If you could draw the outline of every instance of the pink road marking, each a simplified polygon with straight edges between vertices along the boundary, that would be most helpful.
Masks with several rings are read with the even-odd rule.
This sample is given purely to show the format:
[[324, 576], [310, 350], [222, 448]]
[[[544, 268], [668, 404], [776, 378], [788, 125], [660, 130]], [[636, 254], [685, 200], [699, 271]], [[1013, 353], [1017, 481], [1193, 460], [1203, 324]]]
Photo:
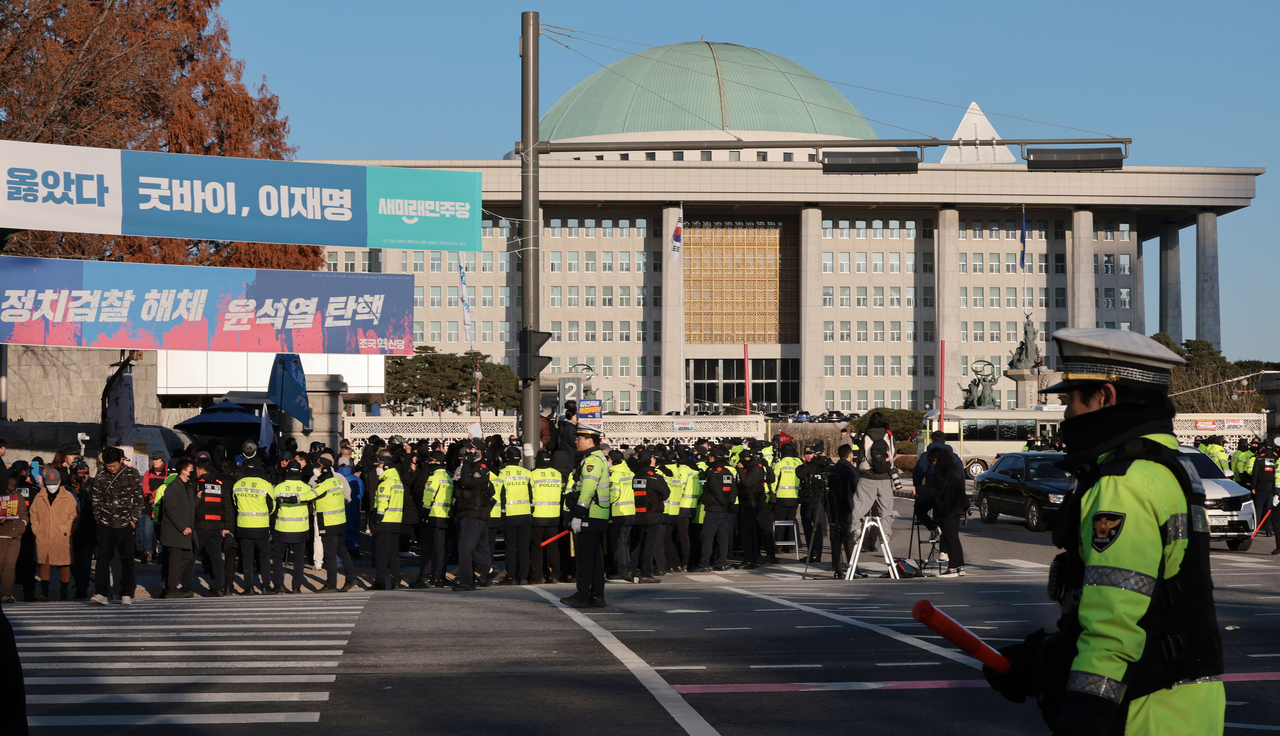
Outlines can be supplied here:
[[[846, 691], [986, 688], [989, 684], [983, 679], [962, 680], [883, 681], [875, 682], [753, 683], [709, 684], [678, 684], [670, 686], [677, 692], [684, 694], [750, 693], [757, 692], [823, 692]], [[1269, 681], [1280, 681], [1280, 672], [1225, 673], [1223, 680], [1229, 682]]]

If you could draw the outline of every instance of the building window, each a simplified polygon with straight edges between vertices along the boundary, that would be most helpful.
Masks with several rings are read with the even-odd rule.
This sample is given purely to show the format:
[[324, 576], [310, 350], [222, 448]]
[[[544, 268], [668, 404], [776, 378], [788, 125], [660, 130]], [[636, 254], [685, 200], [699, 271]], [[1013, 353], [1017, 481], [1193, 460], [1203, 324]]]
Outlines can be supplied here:
[[905, 300], [905, 308], [914, 308], [916, 305], [916, 287], [906, 287]]
[[620, 308], [630, 308], [630, 287], [626, 286], [620, 286], [618, 289], [618, 302], [617, 306]]
[[858, 321], [856, 324], [856, 338], [857, 342], [867, 342], [868, 338], [867, 321]]
[[884, 342], [885, 338], [884, 321], [875, 321], [873, 324], [873, 333], [872, 337], [874, 342]]
[[594, 238], [595, 236], [596, 223], [595, 219], [589, 218], [584, 220], [584, 230], [583, 235], [587, 238]]
[[885, 306], [884, 299], [884, 287], [876, 286], [878, 287], [873, 287], [873, 297], [872, 306], [876, 308], [882, 308]]
[[835, 409], [835, 392], [832, 390], [826, 390], [824, 393], [824, 401], [826, 410], [831, 411]]
[[890, 324], [889, 336], [890, 342], [901, 342], [901, 321], [891, 321]]
[[863, 308], [868, 307], [867, 296], [867, 287], [863, 286], [857, 287], [857, 306]]
[[822, 287], [822, 301], [823, 307], [834, 307], [834, 287]]
[[873, 390], [873, 400], [876, 407], [884, 407], [885, 403], [884, 398], [885, 394], [885, 390]]
[[562, 272], [561, 252], [550, 252], [549, 256], [550, 258], [550, 269], [551, 273], [558, 273]]
[[829, 355], [824, 357], [824, 377], [835, 377], [835, 357]]
[[822, 273], [834, 273], [834, 253], [830, 252], [822, 252]]
[[768, 155], [767, 151], [756, 151], [756, 162], [768, 162]]
[[850, 342], [851, 336], [851, 321], [840, 321], [840, 342]]
[[1108, 309], [1115, 309], [1115, 288], [1105, 288], [1103, 291], [1103, 302], [1102, 307]]
[[900, 222], [897, 220], [889, 220], [889, 239], [899, 239], [900, 235]]
[[924, 342], [934, 342], [935, 338], [935, 323], [932, 321], [925, 321], [923, 324], [923, 331], [922, 329], [923, 336], [922, 338]]
[[846, 252], [839, 253], [839, 273], [846, 274], [851, 273], [850, 257], [850, 253]]
[[328, 252], [326, 255], [327, 270], [331, 272], [336, 272], [339, 270], [338, 263], [338, 252]]
[[636, 321], [635, 342], [645, 342], [647, 338], [647, 321]]
[[700, 151], [700, 161], [712, 161], [712, 151]]
[[968, 291], [967, 287], [960, 287], [959, 292], [959, 304], [960, 308], [964, 309], [968, 307]]
[[857, 390], [857, 410], [862, 411], [866, 411], [869, 407], [867, 397], [869, 393], [865, 390]]
[[1065, 253], [1054, 253], [1054, 274], [1066, 274]]
[[355, 272], [355, 252], [344, 252], [343, 271], [348, 273]]
[[550, 219], [549, 233], [548, 237], [555, 238], [561, 237], [562, 223], [561, 219]]
[[579, 254], [575, 251], [567, 252], [567, 272], [572, 273], [577, 273], [579, 270]]
[[963, 220], [958, 220], [958, 240], [967, 240], [967, 221]]
[[840, 377], [852, 377], [852, 371], [851, 356], [845, 355], [840, 356]]
[[999, 253], [992, 253], [989, 257], [989, 261], [988, 272], [992, 274], [999, 274], [1000, 270]]
[[889, 254], [889, 273], [901, 273], [901, 253], [894, 252]]
[[584, 271], [587, 273], [596, 273], [596, 251], [584, 251]]
[[866, 239], [867, 235], [867, 223], [863, 220], [857, 220], [855, 223], [855, 237], [858, 239]]
[[613, 273], [613, 257], [614, 253], [611, 251], [603, 251], [601, 254], [601, 273]]
[[424, 342], [424, 323], [419, 321], [414, 321], [412, 324], [413, 339], [415, 343], [420, 343]]
[[620, 238], [627, 238], [631, 237], [630, 230], [630, 220], [619, 220], [618, 226]]
[[1000, 322], [996, 321], [993, 321], [988, 323], [990, 328], [988, 335], [989, 342], [1000, 342], [1001, 335], [1000, 330]]
[[1119, 322], [1120, 326], [1119, 329], [1123, 331], [1132, 331], [1132, 322]]
[[973, 340], [972, 341], [976, 343], [985, 342], [985, 322], [979, 321], [975, 321], [973, 324], [972, 336]]
[[601, 237], [606, 238], [613, 238], [613, 221], [610, 219], [606, 219], [601, 221]]
[[857, 356], [857, 377], [868, 377], [868, 356]]
[[361, 253], [361, 267], [360, 271], [363, 273], [367, 273], [371, 271], [371, 265], [372, 253], [367, 250]]
[[645, 273], [647, 270], [647, 266], [648, 260], [646, 251], [637, 251], [635, 254], [635, 273]]
[[641, 286], [636, 287], [636, 294], [635, 307], [642, 308], [646, 306], [647, 296], [647, 287]]
[[833, 220], [821, 220], [821, 237], [824, 239], [831, 239], [833, 236]]
[[567, 338], [568, 342], [573, 343], [579, 342], [579, 321], [569, 321], [568, 323]]
[[921, 269], [922, 273], [934, 273], [934, 254], [930, 251], [921, 254]]
[[483, 321], [481, 324], [481, 342], [489, 343], [493, 341], [493, 321]]
[[450, 321], [446, 324], [448, 328], [447, 333], [447, 342], [452, 343], [458, 343], [458, 321]]
[[890, 409], [902, 409], [902, 390], [890, 390]]
[[1119, 254], [1118, 269], [1118, 273], [1121, 275], [1131, 275], [1131, 258], [1130, 254]]
[[602, 286], [601, 303], [601, 307], [614, 307], [613, 289], [614, 290], [612, 286]]
[[1119, 223], [1120, 236], [1119, 240], [1124, 241], [1130, 241], [1130, 225], [1127, 223]]
[[873, 377], [885, 377], [885, 356], [873, 356]]
[[1048, 288], [1038, 288], [1038, 295], [1037, 306], [1040, 308], [1047, 308], [1048, 294]]
[[596, 287], [592, 286], [585, 286], [585, 302], [584, 306], [587, 308], [596, 308]]
[[414, 308], [420, 308], [424, 307], [424, 287], [420, 286], [414, 286]]
[[1015, 343], [1018, 342], [1018, 323], [1013, 321], [1008, 321], [1006, 324], [1006, 333], [1005, 338], [1007, 342]]
[[1016, 309], [1018, 306], [1017, 287], [1006, 287], [1005, 292], [1005, 308]]
[[834, 321], [823, 321], [823, 338], [824, 342], [834, 342]]
[[891, 286], [889, 289], [889, 308], [897, 308], [901, 307], [901, 287], [895, 286]]
[[1005, 268], [1005, 272], [1012, 274], [1017, 273], [1018, 269], [1018, 254], [1014, 253], [1006, 253]]
[[1048, 253], [1038, 254], [1038, 274], [1047, 274], [1048, 258]]
[[618, 342], [631, 342], [631, 321], [618, 321]]
[[972, 307], [975, 309], [980, 309], [984, 307], [985, 303], [984, 291], [983, 287], [973, 287]]
[[596, 321], [585, 321], [584, 340], [586, 342], [596, 342], [597, 333], [596, 332]]
[[1115, 272], [1115, 254], [1103, 254], [1103, 269], [1102, 273], [1105, 275], [1113, 275]]
[[1104, 241], [1110, 242], [1115, 240], [1115, 224], [1107, 221], [1104, 225]]
[[839, 232], [838, 235], [840, 239], [849, 239], [850, 235], [850, 224], [848, 220], [839, 220], [837, 224]]
[[662, 286], [653, 286], [653, 292], [652, 307], [662, 307]]
[[993, 220], [989, 222], [989, 239], [994, 241], [999, 239], [1000, 235], [998, 220]]
[[840, 411], [852, 411], [851, 391], [849, 390], [841, 390], [840, 395]]
[[855, 269], [856, 273], [867, 273], [867, 254], [864, 252], [855, 253]]
[[[960, 321], [960, 340], [963, 344], [963, 342], [968, 342], [968, 323], [964, 321]], [[963, 372], [963, 366], [962, 369], [962, 375], [966, 375]]]
[[851, 306], [851, 287], [843, 286], [840, 289], [840, 307], [847, 308]]
[[884, 273], [884, 253], [872, 253], [872, 273]]
[[983, 220], [973, 220], [972, 223], [971, 240], [983, 240]]
[[441, 322], [437, 321], [431, 321], [430, 325], [429, 342], [436, 343], [441, 342]]
[[550, 307], [557, 308], [561, 306], [561, 287], [557, 286], [550, 287]]
[[1131, 289], [1127, 288], [1120, 288], [1120, 295], [1119, 308], [1123, 309], [1127, 309], [1131, 308]]
[[935, 300], [934, 291], [934, 287], [922, 287], [921, 306], [925, 308], [933, 308]]
[[1055, 292], [1054, 303], [1055, 308], [1065, 309], [1067, 305], [1066, 300], [1066, 288], [1062, 287], [1055, 287], [1054, 292]]
[[631, 269], [630, 256], [630, 251], [620, 251], [618, 254], [618, 273], [630, 273]]
[[459, 305], [459, 287], [447, 287], [447, 293], [448, 297], [447, 306], [449, 308], [457, 308]]
[[883, 220], [872, 220], [872, 239], [883, 239]]

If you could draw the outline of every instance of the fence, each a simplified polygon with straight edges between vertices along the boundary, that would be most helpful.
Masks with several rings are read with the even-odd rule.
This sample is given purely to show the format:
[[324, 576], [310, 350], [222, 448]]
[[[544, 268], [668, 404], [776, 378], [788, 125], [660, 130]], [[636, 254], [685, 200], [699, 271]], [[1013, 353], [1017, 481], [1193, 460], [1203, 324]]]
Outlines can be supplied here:
[[[613, 444], [636, 444], [644, 442], [663, 442], [672, 438], [693, 440], [700, 438], [734, 437], [766, 439], [767, 422], [760, 416], [607, 416], [603, 417], [606, 440]], [[402, 417], [365, 417], [345, 417], [343, 435], [357, 448], [362, 448], [369, 436], [376, 435], [384, 439], [392, 435], [399, 435], [411, 441], [422, 439], [452, 440], [467, 437], [476, 418], [471, 416], [435, 418], [428, 416]], [[518, 433], [517, 417], [501, 416], [481, 417], [482, 435], [498, 434], [505, 437]]]
[[1192, 444], [1194, 437], [1201, 436], [1220, 435], [1230, 446], [1228, 450], [1233, 449], [1237, 439], [1266, 438], [1266, 413], [1230, 414], [1202, 414], [1190, 413], [1176, 415], [1173, 421], [1175, 435], [1182, 444]]

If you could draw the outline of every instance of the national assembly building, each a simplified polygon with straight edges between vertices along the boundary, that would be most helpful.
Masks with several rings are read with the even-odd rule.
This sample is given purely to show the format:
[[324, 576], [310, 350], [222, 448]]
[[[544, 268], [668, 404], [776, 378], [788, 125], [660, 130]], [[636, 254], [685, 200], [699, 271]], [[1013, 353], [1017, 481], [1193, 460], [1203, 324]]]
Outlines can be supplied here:
[[[1001, 372], [1031, 319], [1048, 370], [1057, 360], [1047, 335], [1060, 328], [1094, 326], [1207, 340], [1220, 346], [1218, 217], [1250, 205], [1261, 169], [1133, 166], [1104, 171], [1030, 171], [1017, 150], [997, 143], [995, 129], [975, 104], [964, 114], [954, 138], [975, 144], [948, 147], [939, 164], [920, 164], [916, 173], [824, 175], [821, 152], [805, 141], [880, 137], [845, 97], [807, 68], [766, 51], [725, 43], [696, 42], [659, 47], [622, 59], [572, 87], [540, 120], [545, 141], [608, 143], [603, 151], [541, 156], [541, 263], [526, 260], [520, 237], [521, 162], [515, 154], [487, 161], [359, 161], [371, 165], [478, 171], [483, 174], [482, 252], [326, 250], [331, 271], [411, 273], [415, 278], [415, 340], [443, 352], [477, 350], [514, 364], [523, 298], [540, 300], [540, 329], [553, 334], [541, 353], [553, 357], [544, 377], [587, 372], [605, 411], [624, 413], [721, 411], [742, 399], [749, 380], [752, 411], [860, 412], [877, 407], [934, 408], [945, 380], [947, 407], [955, 407], [975, 363], [988, 360]], [[1182, 335], [1180, 242], [1184, 227], [1196, 250], [1195, 335]], [[1159, 269], [1159, 324], [1144, 315], [1144, 270]], [[656, 142], [737, 139], [740, 150], [667, 150]], [[468, 345], [457, 270], [464, 268], [474, 330]], [[540, 294], [522, 294], [521, 269], [541, 268]], [[1000, 379], [997, 397], [1003, 409], [1018, 406], [1012, 381]], [[794, 148], [753, 148], [752, 141], [795, 141]], [[672, 234], [682, 220], [681, 249], [673, 253]], [[1159, 242], [1144, 259], [1143, 242]]]

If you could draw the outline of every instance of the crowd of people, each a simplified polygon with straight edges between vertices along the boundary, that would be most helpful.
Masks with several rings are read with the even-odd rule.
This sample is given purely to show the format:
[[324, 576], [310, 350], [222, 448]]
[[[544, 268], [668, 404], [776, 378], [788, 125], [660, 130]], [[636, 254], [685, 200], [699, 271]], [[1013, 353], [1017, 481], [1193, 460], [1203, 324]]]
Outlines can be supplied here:
[[[5, 492], [0, 493], [0, 601], [13, 602], [16, 579], [24, 601], [86, 599], [101, 605], [115, 598], [129, 606], [137, 588], [137, 564], [160, 563], [160, 585], [151, 594], [167, 598], [296, 593], [307, 587], [306, 566], [326, 571], [321, 593], [349, 591], [361, 581], [352, 561], [360, 558], [363, 532], [372, 540], [373, 574], [366, 584], [376, 590], [432, 586], [467, 591], [497, 583], [511, 585], [575, 581], [586, 586], [585, 606], [606, 580], [654, 584], [670, 572], [719, 571], [734, 563], [747, 570], [778, 562], [776, 531], [815, 567], [827, 553], [833, 575], [842, 578], [859, 541], [869, 549], [879, 540], [860, 540], [863, 517], [892, 518], [897, 472], [894, 442], [883, 414], [873, 414], [862, 434], [845, 434], [832, 455], [820, 439], [800, 446], [778, 434], [771, 442], [734, 438], [678, 443], [609, 446], [597, 429], [579, 425], [570, 404], [565, 420], [543, 431], [533, 469], [526, 469], [516, 437], [441, 441], [370, 438], [359, 450], [344, 440], [336, 450], [315, 443], [304, 452], [291, 440], [268, 451], [248, 441], [232, 456], [219, 444], [190, 446], [170, 459], [158, 452], [140, 474], [117, 448], [105, 447], [92, 474], [86, 460], [70, 451], [59, 452], [48, 465], [38, 458], [3, 468]], [[919, 498], [915, 513], [951, 557], [946, 576], [964, 575], [957, 521], [968, 507], [959, 459], [940, 441], [919, 458], [913, 480]], [[416, 546], [421, 565], [415, 579], [406, 580], [400, 565]], [[583, 548], [598, 548], [599, 558], [583, 559]], [[493, 564], [501, 551], [506, 570]], [[50, 589], [55, 567], [60, 588]], [[893, 525], [883, 524], [885, 544]], [[208, 584], [198, 585], [197, 567]]]

